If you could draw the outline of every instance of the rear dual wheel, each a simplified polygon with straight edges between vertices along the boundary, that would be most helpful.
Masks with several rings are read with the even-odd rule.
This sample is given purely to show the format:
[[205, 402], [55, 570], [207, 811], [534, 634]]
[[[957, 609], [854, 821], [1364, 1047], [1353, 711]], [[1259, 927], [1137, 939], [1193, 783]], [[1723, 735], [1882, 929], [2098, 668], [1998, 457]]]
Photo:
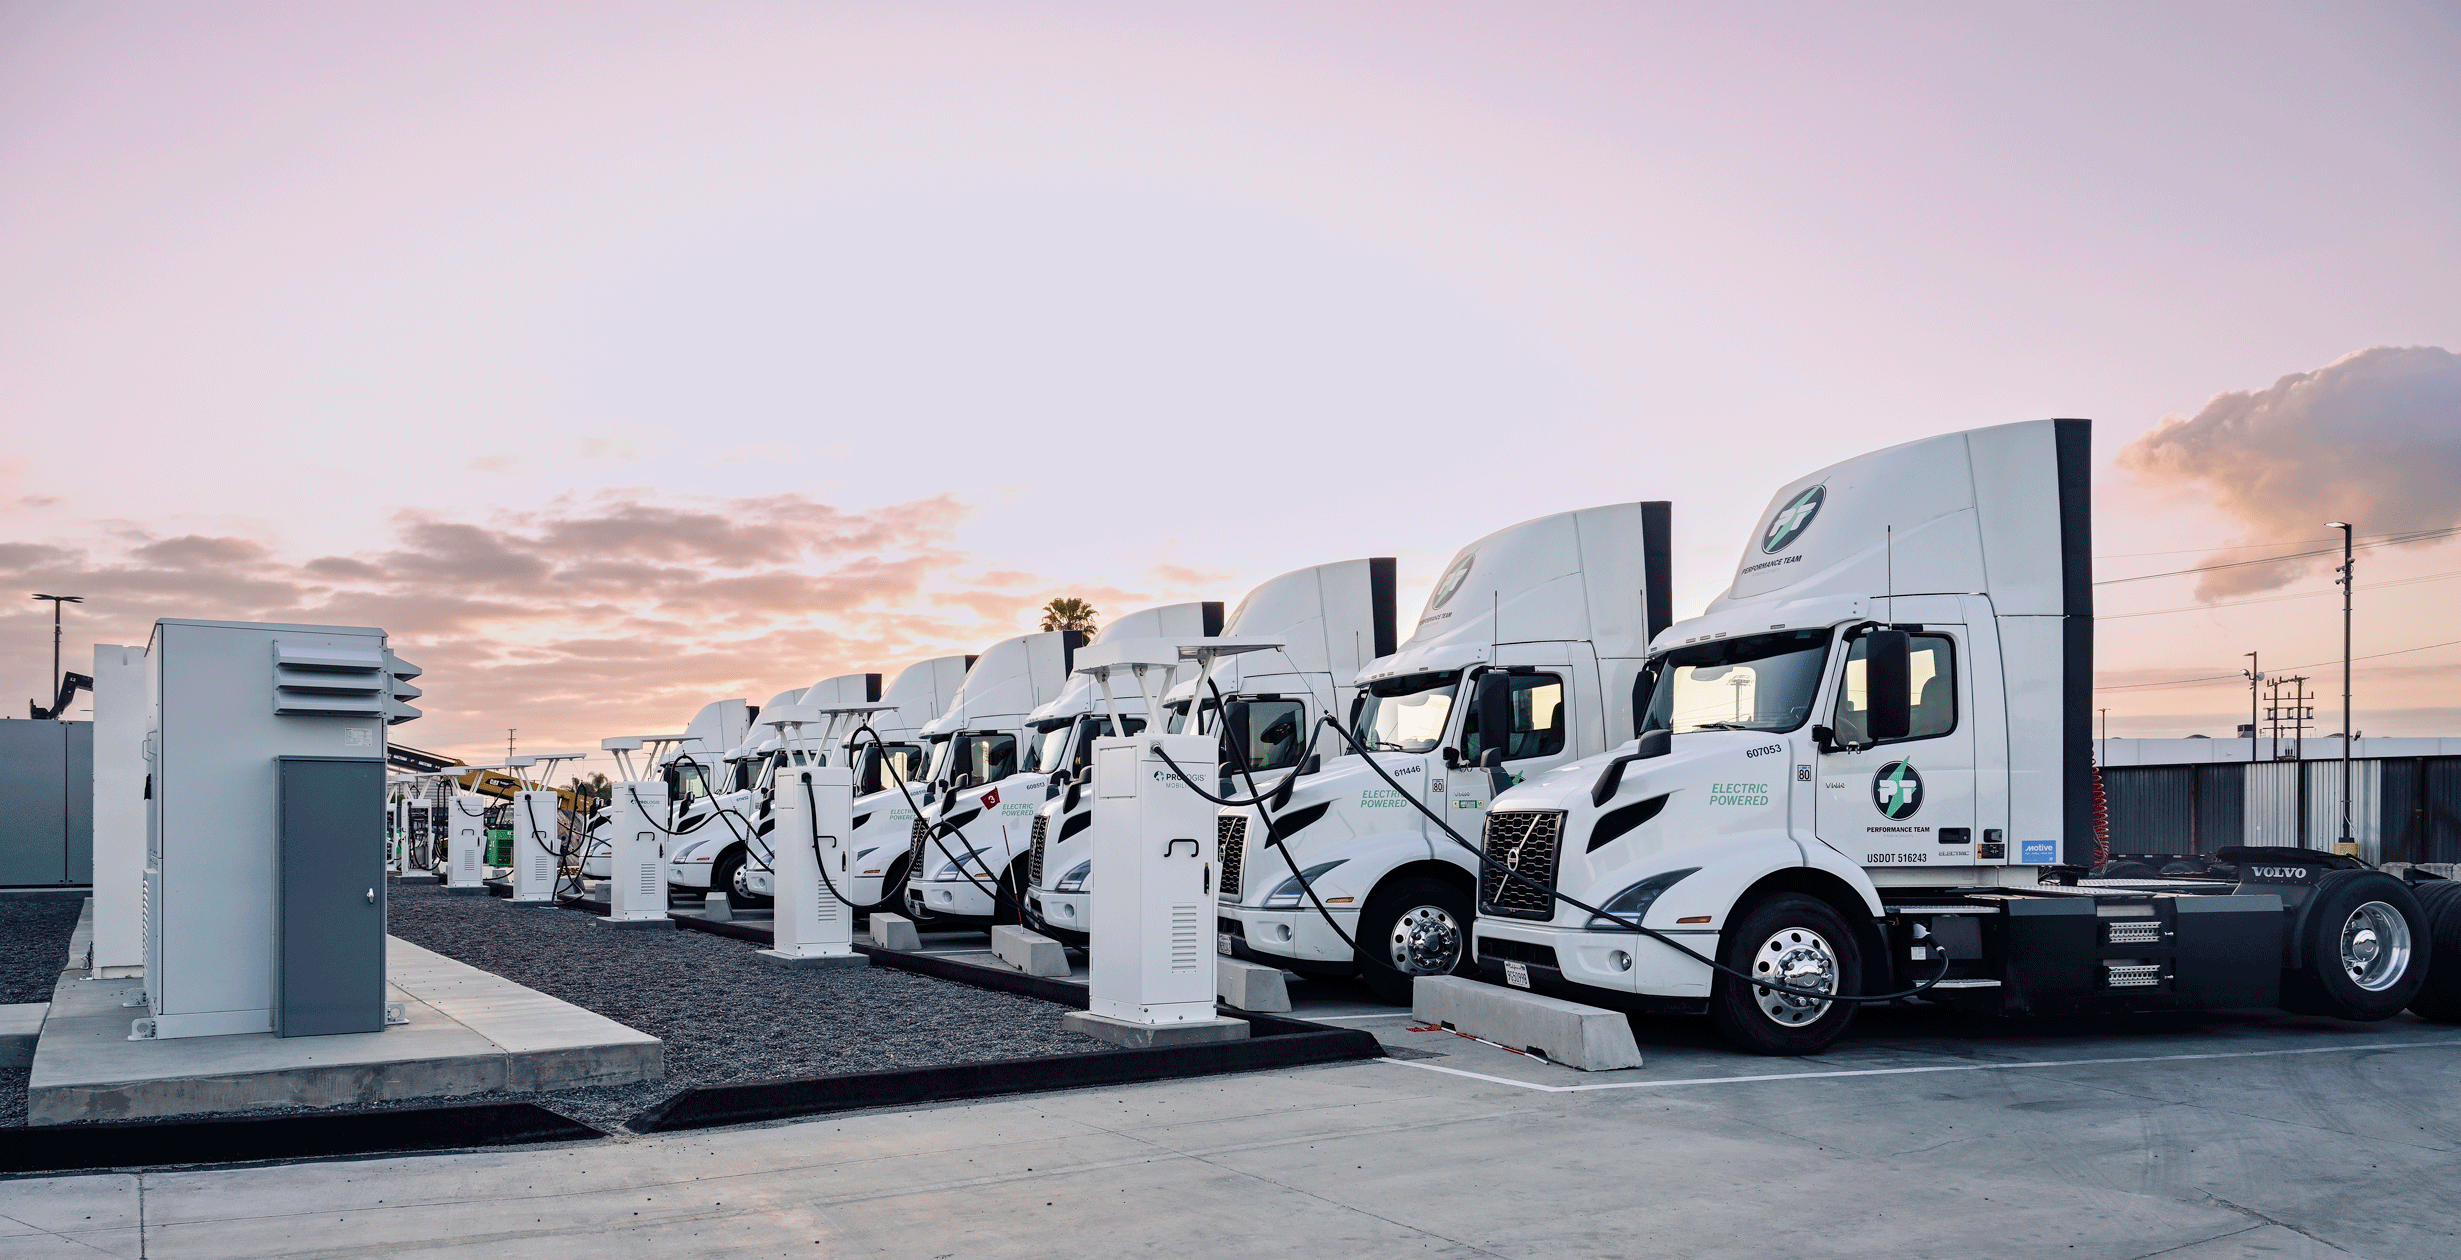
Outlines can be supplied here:
[[2423, 982], [2410, 1002], [2409, 1009], [2423, 1018], [2448, 1023], [2461, 1023], [2461, 881], [2433, 880], [2411, 886], [2424, 916], [2431, 957]]
[[2375, 870], [2341, 869], [2322, 873], [2300, 925], [2303, 967], [2283, 973], [2281, 1007], [2294, 1012], [2363, 1021], [2383, 1020], [2411, 1004], [2428, 978], [2433, 950], [2428, 921], [2417, 897], [2399, 880]]

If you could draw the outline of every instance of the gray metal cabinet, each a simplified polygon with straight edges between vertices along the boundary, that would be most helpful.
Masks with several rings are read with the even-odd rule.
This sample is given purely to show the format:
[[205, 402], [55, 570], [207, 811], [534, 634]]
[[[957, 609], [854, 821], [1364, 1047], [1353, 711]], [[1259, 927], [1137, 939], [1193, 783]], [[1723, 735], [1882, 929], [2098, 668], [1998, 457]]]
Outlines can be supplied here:
[[375, 1031], [384, 1028], [386, 883], [384, 819], [385, 765], [365, 758], [279, 757], [273, 1002], [275, 1032], [284, 1037]]

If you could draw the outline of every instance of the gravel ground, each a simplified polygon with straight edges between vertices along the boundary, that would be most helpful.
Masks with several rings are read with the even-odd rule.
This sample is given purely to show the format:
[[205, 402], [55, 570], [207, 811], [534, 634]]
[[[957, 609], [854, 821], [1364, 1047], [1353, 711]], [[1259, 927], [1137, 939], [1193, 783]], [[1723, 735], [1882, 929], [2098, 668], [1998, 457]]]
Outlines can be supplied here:
[[[452, 1102], [527, 1101], [615, 1133], [630, 1116], [686, 1088], [699, 1085], [1035, 1056], [1107, 1048], [1105, 1042], [1059, 1029], [1064, 1006], [887, 968], [829, 971], [777, 969], [756, 959], [750, 942], [680, 930], [612, 930], [596, 926], [580, 911], [514, 906], [496, 897], [445, 893], [436, 884], [395, 884], [391, 890], [390, 931], [406, 940], [606, 1016], [664, 1040], [667, 1075], [662, 1081], [546, 1093], [501, 1092], [377, 1105], [388, 1109]], [[0, 949], [8, 980], [28, 967], [41, 973], [41, 999], [47, 1001], [80, 906], [76, 901], [0, 902]], [[27, 1071], [0, 1070], [0, 1128], [25, 1126]], [[281, 1114], [306, 1108], [267, 1108], [247, 1114]]]
[[682, 1088], [706, 1084], [1035, 1056], [1107, 1048], [1104, 1042], [1059, 1028], [1064, 1006], [887, 968], [832, 971], [778, 969], [757, 959], [751, 942], [688, 931], [611, 930], [592, 924], [584, 912], [514, 906], [498, 898], [446, 893], [434, 884], [396, 884], [392, 891], [391, 930], [398, 937], [601, 1014], [665, 1041], [667, 1077], [659, 1083], [517, 1096], [605, 1129]]
[[60, 897], [0, 896], [0, 1004], [49, 1002], [66, 958], [68, 943], [82, 908], [82, 899]]
[[[50, 1001], [66, 958], [68, 944], [83, 904], [81, 899], [0, 895], [0, 1005]], [[22, 1126], [25, 1122], [28, 1067], [0, 1068], [0, 1127]]]

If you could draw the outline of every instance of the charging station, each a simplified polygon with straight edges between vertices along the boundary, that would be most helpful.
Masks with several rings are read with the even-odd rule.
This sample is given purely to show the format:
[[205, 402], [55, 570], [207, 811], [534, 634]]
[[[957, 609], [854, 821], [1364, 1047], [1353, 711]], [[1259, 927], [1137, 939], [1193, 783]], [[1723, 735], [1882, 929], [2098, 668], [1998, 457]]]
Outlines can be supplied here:
[[[1093, 743], [1093, 863], [1098, 876], [1090, 893], [1089, 1010], [1064, 1016], [1064, 1027], [1121, 1044], [1143, 1046], [1243, 1039], [1249, 1031], [1246, 1021], [1217, 1015], [1213, 938], [1217, 844], [1216, 807], [1185, 785], [1171, 762], [1192, 773], [1210, 773], [1217, 765], [1218, 734], [1204, 734], [1200, 729], [1168, 735], [1153, 727], [1138, 735], [1102, 737]], [[1142, 639], [1087, 646], [1077, 654], [1077, 672], [1093, 677], [1111, 713], [1114, 730], [1123, 730], [1116, 693], [1132, 685], [1150, 713], [1158, 713], [1175, 670], [1193, 660], [1207, 666], [1204, 648], [1218, 655], [1239, 647], [1220, 639], [1181, 643], [1172, 640]]]
[[594, 921], [612, 926], [641, 925], [671, 925], [661, 839], [668, 814], [668, 797], [663, 779], [638, 779], [629, 755], [642, 747], [642, 736], [602, 739], [602, 749], [614, 753], [624, 779], [611, 785], [611, 799], [607, 807], [609, 858], [608, 898], [609, 914]]
[[487, 826], [485, 816], [489, 803], [488, 798], [474, 792], [456, 790], [450, 795], [447, 814], [449, 831], [446, 887], [453, 890], [484, 891], [487, 869], [484, 864]]
[[579, 754], [555, 753], [514, 757], [506, 764], [525, 784], [525, 790], [515, 793], [511, 805], [513, 840], [511, 859], [512, 902], [524, 904], [552, 904], [562, 863], [561, 796], [552, 787], [555, 766], [564, 761], [578, 759]]
[[852, 830], [853, 772], [844, 765], [815, 765], [818, 755], [795, 757], [796, 752], [818, 753], [802, 739], [803, 726], [826, 717], [827, 727], [834, 728], [837, 718], [800, 705], [777, 706], [763, 715], [762, 722], [778, 729], [784, 754], [771, 783], [771, 847], [774, 880], [773, 945], [757, 955], [774, 964], [791, 967], [868, 967], [870, 959], [852, 948], [854, 908], [840, 893], [851, 879], [851, 860], [845, 844]]

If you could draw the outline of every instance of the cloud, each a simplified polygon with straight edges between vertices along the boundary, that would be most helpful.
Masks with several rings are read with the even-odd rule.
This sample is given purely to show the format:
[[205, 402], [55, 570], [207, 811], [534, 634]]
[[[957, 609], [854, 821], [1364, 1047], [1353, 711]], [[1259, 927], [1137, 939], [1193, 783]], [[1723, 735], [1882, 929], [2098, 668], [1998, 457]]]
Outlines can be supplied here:
[[[2350, 520], [2363, 537], [2461, 525], [2461, 356], [2437, 347], [2377, 348], [2356, 352], [2315, 371], [2284, 376], [2268, 389], [2217, 394], [2193, 418], [2172, 417], [2119, 452], [2118, 465], [2159, 486], [2202, 488], [2240, 525], [2249, 544], [2321, 538], [2325, 520]], [[2227, 568], [2201, 577], [2196, 597], [2208, 599], [2281, 587], [2325, 562], [2310, 560]], [[2239, 550], [2214, 556], [2205, 563], [2248, 559], [2257, 553]]]
[[[836, 673], [894, 669], [928, 655], [978, 651], [990, 641], [1030, 629], [1040, 601], [1013, 588], [1049, 580], [985, 567], [950, 544], [968, 508], [945, 496], [865, 510], [844, 509], [795, 494], [686, 501], [616, 491], [473, 522], [410, 509], [395, 514], [390, 545], [363, 553], [287, 556], [277, 540], [196, 534], [156, 535], [137, 522], [94, 522], [83, 537], [0, 542], [0, 581], [88, 596], [71, 614], [71, 667], [91, 642], [144, 643], [157, 617], [379, 626], [423, 669], [425, 719], [398, 732], [413, 746], [478, 749], [516, 725], [525, 745], [590, 744], [606, 733], [674, 727], [707, 700], [742, 694], [756, 700]], [[47, 690], [49, 614], [0, 605], [0, 666], [31, 697]], [[1130, 593], [1087, 587], [1102, 600]]]

